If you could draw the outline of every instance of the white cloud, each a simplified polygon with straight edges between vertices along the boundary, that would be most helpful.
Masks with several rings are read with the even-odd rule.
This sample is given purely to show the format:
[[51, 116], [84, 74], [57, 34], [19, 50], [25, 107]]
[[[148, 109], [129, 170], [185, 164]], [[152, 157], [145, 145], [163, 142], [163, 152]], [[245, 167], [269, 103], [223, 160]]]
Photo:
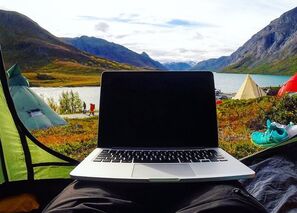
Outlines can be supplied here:
[[116, 39], [121, 39], [129, 36], [129, 34], [123, 34], [115, 36]]
[[198, 32], [197, 31], [193, 37], [193, 39], [198, 40], [200, 40], [204, 38], [204, 36], [200, 33]]
[[0, 4], [0, 9], [3, 10], [8, 10], [10, 9], [5, 6], [1, 5]]
[[103, 22], [100, 22], [95, 25], [95, 30], [103, 32], [107, 32], [109, 29], [109, 25], [107, 23]]

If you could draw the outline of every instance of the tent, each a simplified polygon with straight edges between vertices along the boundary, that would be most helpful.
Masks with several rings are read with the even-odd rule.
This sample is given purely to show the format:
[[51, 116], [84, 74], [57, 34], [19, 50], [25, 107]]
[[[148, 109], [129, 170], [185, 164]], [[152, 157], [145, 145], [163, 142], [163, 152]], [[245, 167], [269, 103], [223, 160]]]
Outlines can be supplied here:
[[15, 105], [16, 110], [20, 119], [28, 129], [37, 129], [48, 128], [53, 126], [62, 125], [66, 125], [66, 121], [53, 111], [40, 97], [29, 88], [29, 83], [27, 79], [22, 75], [19, 67], [16, 63], [7, 71], [9, 88], [11, 95]]
[[264, 96], [266, 96], [266, 94], [263, 90], [263, 89], [258, 86], [253, 80], [249, 74], [248, 74], [246, 78], [240, 88], [236, 94], [233, 98], [234, 99], [247, 99], [256, 98]]
[[[53, 196], [60, 190], [70, 181], [69, 177], [69, 173], [78, 162], [50, 149], [41, 143], [35, 138], [31, 134], [24, 125], [18, 115], [9, 91], [8, 83], [2, 59], [2, 55], [0, 55], [0, 141], [0, 201], [3, 196], [12, 195], [23, 191], [28, 192], [32, 192], [37, 195], [38, 199], [44, 202]], [[26, 80], [18, 75], [16, 75], [16, 81], [11, 81], [18, 84], [26, 84]], [[23, 91], [30, 93], [30, 91], [24, 86]], [[11, 77], [16, 73], [11, 71], [10, 70]], [[29, 99], [35, 96], [29, 96]]]
[[296, 93], [297, 91], [297, 74], [296, 74], [288, 80], [280, 89], [278, 92], [277, 96], [281, 97], [282, 96], [286, 94], [287, 93]]
[[[37, 197], [41, 205], [41, 209], [70, 182], [69, 175], [69, 171], [73, 169], [77, 162], [50, 149], [34, 138], [19, 119], [10, 94], [5, 70], [4, 70], [2, 58], [0, 49], [0, 203], [8, 196], [24, 192], [34, 193]], [[241, 161], [256, 171], [256, 178], [242, 181], [242, 183], [250, 193], [266, 207], [269, 212], [296, 212], [297, 206], [297, 139], [294, 138], [287, 142], [265, 150], [243, 159]]]

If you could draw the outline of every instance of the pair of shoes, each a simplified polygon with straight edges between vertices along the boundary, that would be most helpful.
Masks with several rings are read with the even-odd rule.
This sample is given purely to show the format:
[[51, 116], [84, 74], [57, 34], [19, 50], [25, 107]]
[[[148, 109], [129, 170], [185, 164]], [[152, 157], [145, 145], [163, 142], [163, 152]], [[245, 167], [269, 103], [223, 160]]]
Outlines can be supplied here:
[[285, 141], [289, 139], [289, 134], [288, 136], [287, 128], [288, 128], [294, 125], [291, 123], [288, 125], [284, 125], [274, 122], [269, 121], [271, 120], [267, 120], [266, 124], [267, 126], [267, 130], [264, 132], [253, 132], [251, 135], [251, 139], [253, 143], [259, 146], [263, 147], [267, 147], [278, 144]]

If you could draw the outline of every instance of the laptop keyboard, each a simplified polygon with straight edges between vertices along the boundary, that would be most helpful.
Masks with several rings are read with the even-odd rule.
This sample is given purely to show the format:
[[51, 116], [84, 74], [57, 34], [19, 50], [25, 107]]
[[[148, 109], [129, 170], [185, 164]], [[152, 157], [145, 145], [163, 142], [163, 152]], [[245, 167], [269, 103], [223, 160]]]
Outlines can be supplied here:
[[214, 150], [210, 150], [204, 149], [202, 150], [188, 150], [184, 151], [180, 150], [175, 151], [145, 150], [141, 151], [137, 150], [138, 151], [128, 150], [103, 150], [94, 160], [94, 162], [101, 162], [124, 163], [180, 163], [203, 162], [215, 162], [226, 161], [228, 160]]

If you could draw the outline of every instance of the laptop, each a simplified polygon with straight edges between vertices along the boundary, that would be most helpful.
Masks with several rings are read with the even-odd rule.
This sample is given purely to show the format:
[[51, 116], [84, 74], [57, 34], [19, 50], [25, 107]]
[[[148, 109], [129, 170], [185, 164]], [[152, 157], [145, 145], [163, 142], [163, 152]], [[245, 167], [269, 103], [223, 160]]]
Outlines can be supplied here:
[[73, 179], [84, 180], [119, 181], [133, 182], [165, 182], [214, 181], [247, 178], [253, 177], [256, 173], [223, 150], [218, 147], [218, 133], [214, 81], [212, 72], [169, 72], [141, 71], [139, 72], [103, 72], [102, 77], [100, 100], [98, 145], [96, 149], [87, 156], [70, 174]]

